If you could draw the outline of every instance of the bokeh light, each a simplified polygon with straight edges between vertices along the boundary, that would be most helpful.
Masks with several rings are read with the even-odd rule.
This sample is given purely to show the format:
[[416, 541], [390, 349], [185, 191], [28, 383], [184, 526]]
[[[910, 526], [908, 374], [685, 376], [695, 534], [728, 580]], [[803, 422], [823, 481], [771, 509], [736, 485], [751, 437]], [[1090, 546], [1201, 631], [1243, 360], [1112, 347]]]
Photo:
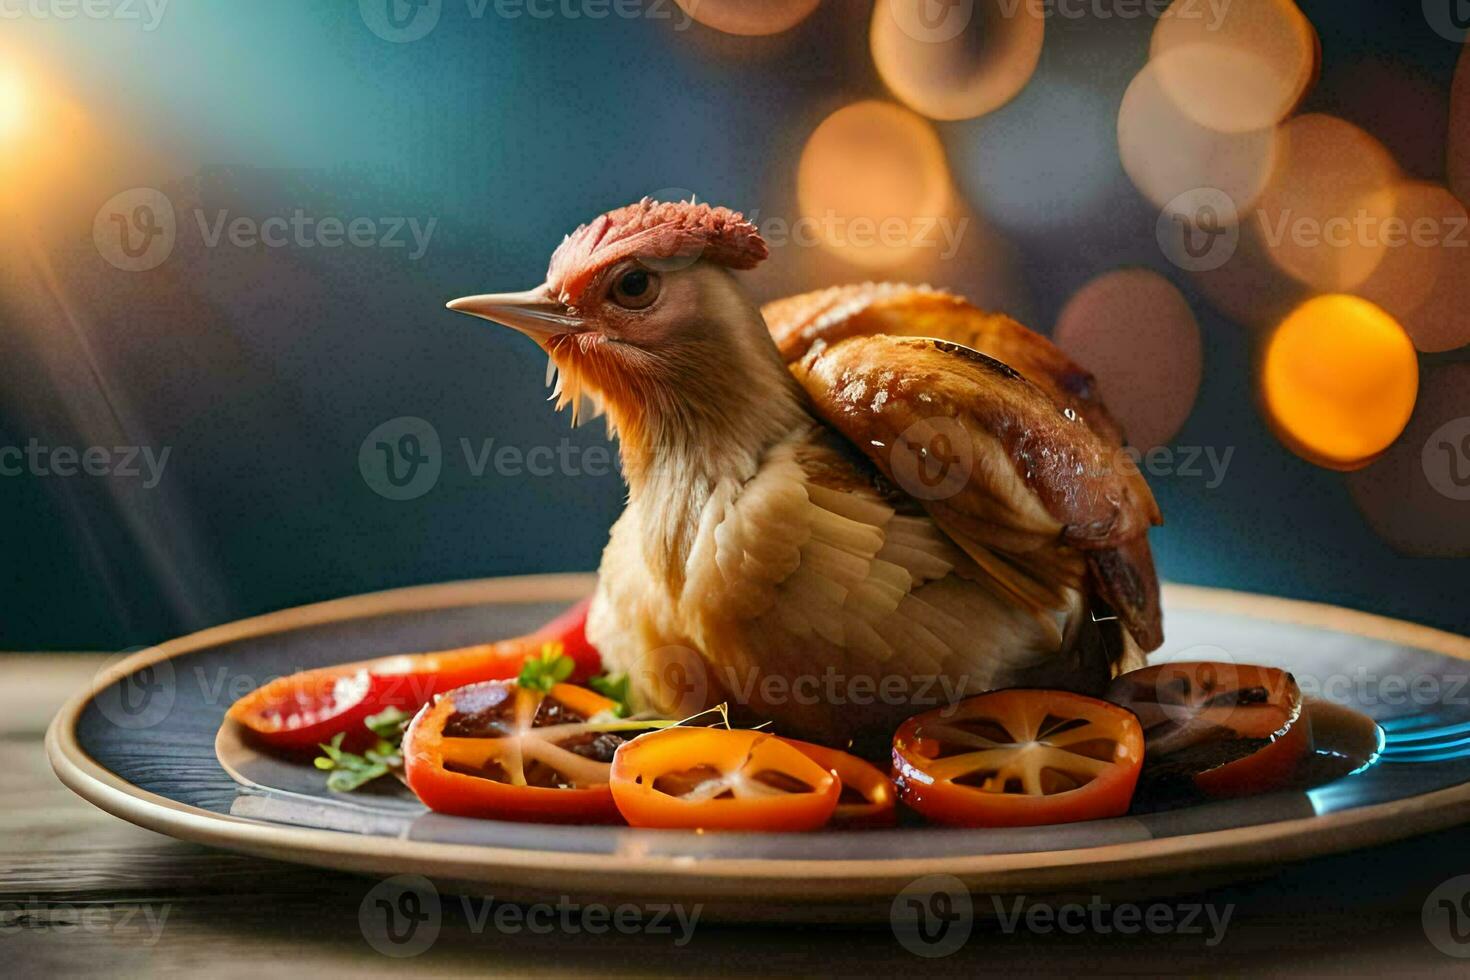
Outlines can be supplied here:
[[0, 67], [0, 142], [9, 141], [21, 133], [26, 126], [29, 100], [26, 82], [14, 67]]
[[944, 121], [977, 117], [1004, 105], [1024, 87], [1036, 69], [1044, 38], [1045, 12], [1041, 5], [1011, 0], [975, 0], [971, 3], [934, 4], [931, 0], [878, 0], [874, 7], [870, 33], [871, 52], [880, 76], [898, 99], [927, 116]]
[[1294, 118], [1280, 128], [1276, 165], [1254, 215], [1271, 257], [1280, 267], [1303, 282], [1321, 291], [1353, 290], [1370, 276], [1386, 252], [1382, 232], [1395, 207], [1394, 195], [1381, 193], [1397, 181], [1398, 171], [1393, 159], [1377, 140], [1353, 124], [1329, 115], [1312, 114]]
[[1462, 47], [1452, 82], [1451, 89], [1446, 169], [1449, 186], [1462, 202], [1470, 206], [1470, 43]]
[[1095, 278], [1075, 294], [1060, 313], [1052, 338], [1059, 346], [1097, 377], [1101, 396], [1124, 429], [1131, 444], [1143, 450], [1167, 443], [1184, 423], [1195, 403], [1202, 375], [1201, 338], [1195, 318], [1184, 296], [1167, 280], [1155, 272], [1142, 268], [1117, 270]]
[[1368, 464], [1397, 438], [1410, 418], [1418, 391], [1418, 356], [1402, 327], [1389, 315], [1366, 299], [1344, 294], [1330, 294], [1311, 299], [1292, 312], [1273, 333], [1267, 345], [1261, 375], [1262, 392], [1268, 417], [1280, 438], [1297, 454], [1322, 466], [1349, 471]]
[[1357, 292], [1385, 309], [1401, 323], [1419, 351], [1431, 352], [1446, 351], [1470, 344], [1470, 218], [1464, 205], [1443, 186], [1425, 182], [1404, 182], [1380, 193], [1388, 202], [1374, 205], [1370, 210], [1392, 209], [1392, 224], [1384, 227], [1385, 248], [1382, 261]]
[[[1156, 25], [1151, 42], [1151, 56], [1160, 61], [1159, 82], [1176, 104], [1199, 125], [1226, 132], [1242, 132], [1271, 127], [1285, 118], [1301, 100], [1318, 72], [1319, 46], [1314, 28], [1291, 0], [1233, 0], [1219, 12], [1193, 0], [1176, 0]], [[1162, 57], [1170, 52], [1181, 52], [1181, 58]]]
[[678, 6], [696, 21], [714, 29], [734, 35], [759, 36], [781, 33], [797, 25], [815, 10], [821, 0], [676, 0]]
[[1201, 125], [1183, 111], [1161, 82], [1177, 62], [1188, 62], [1193, 56], [1193, 49], [1169, 50], [1149, 62], [1130, 84], [1123, 97], [1117, 120], [1118, 145], [1123, 167], [1138, 190], [1159, 208], [1169, 208], [1183, 195], [1205, 187], [1223, 191], [1234, 203], [1236, 215], [1220, 217], [1233, 223], [1254, 203], [1270, 179], [1276, 155], [1276, 132], [1272, 127], [1245, 132], [1224, 132]]
[[1347, 477], [1353, 499], [1374, 531], [1397, 551], [1406, 555], [1441, 557], [1470, 557], [1470, 363], [1455, 363], [1427, 369], [1413, 417], [1400, 439], [1374, 464]]
[[809, 137], [797, 169], [797, 202], [807, 229], [821, 244], [848, 261], [870, 268], [888, 268], [909, 258], [923, 248], [953, 209], [953, 190], [942, 145], [932, 126], [921, 117], [895, 104], [867, 100], [841, 108], [825, 119]]

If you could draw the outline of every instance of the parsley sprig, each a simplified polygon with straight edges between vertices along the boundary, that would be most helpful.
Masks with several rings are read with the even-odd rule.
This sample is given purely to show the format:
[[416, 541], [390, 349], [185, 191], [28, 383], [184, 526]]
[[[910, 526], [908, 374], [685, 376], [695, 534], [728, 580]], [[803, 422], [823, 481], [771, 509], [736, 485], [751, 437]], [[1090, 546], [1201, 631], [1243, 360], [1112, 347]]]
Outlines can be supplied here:
[[345, 751], [341, 747], [346, 733], [339, 733], [328, 743], [318, 745], [324, 754], [315, 758], [314, 763], [317, 769], [329, 772], [327, 783], [329, 789], [338, 792], [352, 792], [402, 766], [401, 743], [403, 733], [413, 716], [396, 708], [390, 707], [365, 719], [364, 725], [378, 737], [373, 747], [360, 754]]
[[616, 703], [614, 715], [619, 718], [625, 718], [632, 714], [629, 685], [629, 679], [626, 674], [605, 674], [589, 678], [588, 684], [593, 690]]
[[525, 661], [517, 678], [517, 684], [524, 688], [549, 693], [556, 684], [566, 681], [575, 670], [575, 663], [571, 658], [564, 655], [564, 646], [559, 643], [548, 643], [543, 646], [539, 655], [530, 657]]

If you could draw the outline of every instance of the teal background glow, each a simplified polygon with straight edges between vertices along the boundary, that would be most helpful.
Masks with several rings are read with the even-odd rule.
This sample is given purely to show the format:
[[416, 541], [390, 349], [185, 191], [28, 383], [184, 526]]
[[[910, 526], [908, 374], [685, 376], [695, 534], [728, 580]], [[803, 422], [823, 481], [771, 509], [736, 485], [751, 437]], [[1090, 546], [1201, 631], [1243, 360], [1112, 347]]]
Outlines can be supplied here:
[[[116, 21], [5, 21], [1, 51], [24, 51], [128, 151], [88, 161], [105, 193], [46, 230], [54, 282], [13, 270], [0, 277], [0, 444], [169, 446], [166, 477], [154, 491], [115, 478], [0, 477], [0, 649], [123, 648], [244, 616], [340, 595], [423, 582], [594, 567], [625, 493], [618, 475], [475, 476], [460, 446], [604, 446], [600, 423], [574, 430], [545, 403], [544, 358], [526, 340], [443, 311], [444, 300], [466, 293], [526, 288], [541, 281], [551, 249], [580, 221], [664, 187], [760, 214], [782, 213], [805, 137], [830, 110], [860, 98], [888, 98], [867, 54], [867, 5], [835, 0], [785, 36], [735, 39], [691, 24], [669, 3], [667, 19], [505, 19], [445, 0], [439, 25], [421, 41], [391, 44], [369, 31], [356, 2], [268, 0], [226, 4], [173, 0], [155, 31]], [[1147, 57], [1149, 21], [1050, 24], [1039, 70], [1018, 100], [980, 121], [939, 124], [959, 186], [1011, 241], [1017, 273], [1001, 305], [1045, 333], [1070, 294], [1100, 271], [1143, 264], [1169, 277], [1190, 299], [1204, 334], [1205, 384], [1176, 445], [1236, 447], [1224, 484], [1170, 477], [1152, 482], [1169, 524], [1153, 534], [1161, 574], [1178, 581], [1326, 600], [1470, 633], [1470, 561], [1399, 557], [1365, 525], [1339, 476], [1297, 459], [1273, 438], [1253, 403], [1250, 337], [1219, 315], [1157, 250], [1152, 210], [1119, 167], [1112, 122], [1125, 86]], [[1411, 175], [1443, 177], [1443, 108], [1386, 104], [1356, 81], [1354, 66], [1370, 61], [1446, 90], [1460, 48], [1429, 31], [1415, 5], [1315, 0], [1301, 5], [1321, 34], [1326, 70], [1306, 109], [1335, 112], [1375, 132]], [[422, 259], [391, 248], [204, 248], [188, 210], [262, 217], [289, 212], [436, 222]], [[107, 265], [92, 246], [91, 214], [109, 195], [139, 185], [161, 189], [179, 209], [179, 245], [158, 270], [130, 274]], [[357, 468], [360, 443], [378, 424], [403, 415], [429, 420], [443, 443], [443, 471], [434, 489], [412, 501], [391, 501], [371, 491]], [[21, 250], [24, 217], [3, 213], [9, 249]], [[945, 273], [962, 286], [973, 269]], [[1054, 193], [1037, 195], [1040, 172]]]

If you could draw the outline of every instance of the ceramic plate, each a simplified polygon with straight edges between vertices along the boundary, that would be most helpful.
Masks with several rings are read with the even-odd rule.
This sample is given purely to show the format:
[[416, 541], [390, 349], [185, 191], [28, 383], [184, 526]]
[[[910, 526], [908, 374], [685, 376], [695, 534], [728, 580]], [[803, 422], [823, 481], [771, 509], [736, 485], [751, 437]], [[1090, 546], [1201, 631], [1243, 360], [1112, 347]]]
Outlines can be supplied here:
[[887, 918], [893, 897], [925, 875], [954, 875], [976, 893], [1046, 895], [1079, 892], [1139, 896], [1242, 877], [1292, 861], [1405, 837], [1464, 821], [1470, 805], [1470, 639], [1334, 607], [1190, 587], [1165, 587], [1167, 643], [1153, 659], [1224, 659], [1289, 668], [1307, 695], [1363, 711], [1381, 724], [1382, 752], [1375, 765], [1316, 788], [1067, 826], [990, 830], [920, 828], [804, 834], [707, 834], [598, 827], [556, 827], [454, 818], [428, 813], [407, 793], [329, 794], [318, 771], [257, 754], [220, 724], [230, 701], [257, 683], [291, 671], [398, 652], [448, 648], [528, 631], [591, 588], [590, 576], [541, 576], [414, 588], [332, 601], [219, 627], [134, 654], [109, 666], [57, 716], [47, 736], [48, 753], [60, 778], [82, 797], [126, 820], [175, 837], [273, 858], [378, 875], [418, 873], [451, 890], [528, 901], [567, 896], [577, 901], [702, 901], [710, 915], [743, 920]]

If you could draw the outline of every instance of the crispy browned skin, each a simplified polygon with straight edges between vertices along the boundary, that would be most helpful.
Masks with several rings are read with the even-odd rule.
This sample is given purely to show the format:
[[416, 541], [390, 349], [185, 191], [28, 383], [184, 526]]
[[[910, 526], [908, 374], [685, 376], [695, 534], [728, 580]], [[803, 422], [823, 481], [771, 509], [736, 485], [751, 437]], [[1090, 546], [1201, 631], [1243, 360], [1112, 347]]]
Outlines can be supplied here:
[[1061, 407], [1071, 407], [1108, 442], [1122, 445], [1123, 432], [1099, 398], [1094, 376], [1045, 338], [1004, 315], [982, 311], [964, 299], [926, 287], [887, 283], [867, 283], [834, 287], [773, 301], [762, 310], [773, 337], [788, 364], [799, 360], [815, 342], [824, 341], [830, 345], [848, 337], [879, 334], [949, 340], [989, 355], [1013, 368], [1042, 389]]
[[1021, 600], [1042, 608], [1059, 587], [1091, 587], [1117, 613], [1144, 651], [1162, 643], [1160, 596], [1146, 531], [1162, 521], [1149, 487], [1122, 452], [1121, 432], [1096, 395], [1091, 376], [1049, 342], [1007, 318], [986, 314], [954, 297], [911, 287], [869, 285], [834, 289], [777, 301], [763, 309], [770, 330], [819, 415], [839, 431], [889, 479], [903, 485], [894, 462], [935, 451], [922, 445], [936, 419], [953, 431], [952, 419], [970, 436], [970, 446], [938, 445], [953, 457], [940, 463], [965, 467], [969, 478], [946, 494], [919, 502], [944, 529]]

